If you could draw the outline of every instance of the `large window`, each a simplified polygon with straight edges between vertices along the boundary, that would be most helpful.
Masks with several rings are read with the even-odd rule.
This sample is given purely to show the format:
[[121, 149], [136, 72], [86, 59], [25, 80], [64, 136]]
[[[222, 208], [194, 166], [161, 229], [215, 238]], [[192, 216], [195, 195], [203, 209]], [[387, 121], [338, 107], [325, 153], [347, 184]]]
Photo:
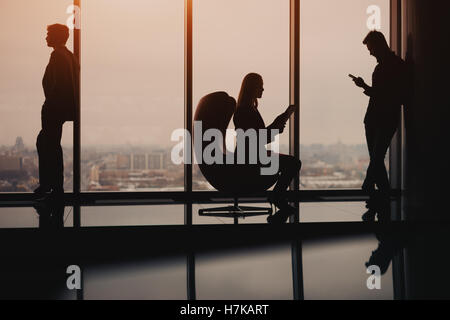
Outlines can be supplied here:
[[82, 142], [81, 187], [82, 191], [142, 191], [183, 190], [184, 178], [184, 166], [174, 166], [170, 160], [170, 149], [176, 143], [171, 141], [172, 130], [183, 128], [184, 40], [184, 1], [146, 0], [116, 0], [97, 0], [82, 2], [82, 75], [81, 102], [82, 106], [81, 135]]
[[[185, 1], [144, 0], [82, 1], [81, 50], [81, 191], [145, 191], [184, 190], [184, 166], [171, 162], [171, 149], [178, 141], [170, 141], [173, 131], [184, 127], [186, 48], [184, 44], [185, 28], [184, 23]], [[360, 188], [369, 160], [362, 123], [368, 100], [348, 77], [349, 73], [361, 76], [369, 83], [376, 62], [361, 42], [370, 28], [379, 28], [389, 40], [389, 0], [342, 0], [301, 0], [300, 16], [300, 134], [295, 141], [300, 143], [300, 157], [303, 163], [300, 181], [301, 189]], [[242, 78], [251, 71], [262, 75], [265, 89], [259, 109], [267, 125], [289, 105], [289, 45], [290, 1], [254, 0], [237, 1], [192, 0], [193, 8], [193, 113], [201, 97], [214, 91], [225, 91], [237, 99]], [[0, 37], [3, 47], [0, 82], [0, 109], [3, 121], [0, 130], [0, 192], [30, 192], [38, 185], [38, 167], [35, 143], [40, 127], [40, 110], [43, 99], [41, 78], [51, 50], [45, 46], [45, 25], [58, 22], [65, 24], [70, 14], [67, 10], [73, 1], [46, 0], [35, 4], [22, 1], [3, 0], [1, 4]], [[63, 145], [65, 160], [65, 190], [70, 191], [73, 185], [72, 162], [72, 121], [64, 125]], [[194, 164], [193, 169], [193, 190], [207, 190], [212, 188]], [[288, 127], [280, 137], [280, 151], [287, 154], [289, 144]], [[68, 42], [69, 49], [73, 49], [72, 35]]]
[[[289, 1], [255, 0], [233, 0], [229, 1], [215, 0], [195, 0], [193, 4], [193, 25], [194, 89], [193, 94], [194, 110], [199, 100], [205, 95], [215, 91], [225, 91], [237, 100], [242, 80], [247, 73], [254, 72], [259, 73], [263, 78], [265, 89], [258, 108], [267, 126], [277, 116], [285, 110], [289, 104]], [[211, 189], [199, 171], [198, 166], [193, 166], [193, 189]], [[289, 148], [288, 127], [280, 137], [280, 149], [286, 152]], [[233, 119], [228, 128], [234, 129]]]

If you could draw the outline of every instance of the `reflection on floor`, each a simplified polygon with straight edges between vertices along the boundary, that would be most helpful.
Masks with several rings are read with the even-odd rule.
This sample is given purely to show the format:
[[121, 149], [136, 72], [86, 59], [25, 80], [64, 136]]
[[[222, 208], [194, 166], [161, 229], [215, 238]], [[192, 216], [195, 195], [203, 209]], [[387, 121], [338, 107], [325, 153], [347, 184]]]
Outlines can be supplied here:
[[[45, 298], [68, 299], [82, 298], [87, 299], [321, 299], [384, 299], [405, 298], [404, 250], [416, 248], [418, 235], [441, 234], [443, 226], [429, 225], [396, 222], [389, 225], [357, 222], [364, 211], [364, 202], [322, 202], [318, 203], [300, 203], [300, 224], [273, 226], [265, 223], [265, 217], [247, 218], [235, 226], [232, 219], [197, 216], [198, 205], [193, 206], [194, 226], [184, 226], [184, 205], [81, 207], [81, 228], [72, 228], [72, 207], [64, 207], [64, 228], [43, 223], [43, 213], [30, 207], [0, 208], [0, 242], [9, 244], [2, 250], [2, 264], [0, 268], [0, 298]], [[79, 265], [82, 271], [82, 289], [77, 292], [66, 287], [68, 277], [67, 268], [71, 265]], [[366, 268], [371, 265], [379, 266], [381, 274], [379, 288], [369, 289], [369, 281], [378, 281]]]
[[[93, 206], [81, 207], [81, 226], [110, 226], [165, 225], [184, 225], [184, 205], [137, 205], [135, 206]], [[311, 203], [300, 203], [300, 222], [330, 222], [353, 221], [361, 221], [361, 216], [365, 208], [365, 202], [309, 202]], [[32, 207], [6, 207], [0, 209], [0, 228], [37, 228], [39, 224], [38, 217], [36, 210]], [[207, 207], [219, 207], [225, 204], [204, 205], [202, 204], [193, 204], [193, 224], [233, 224], [233, 218], [199, 216], [197, 213], [199, 209]], [[73, 208], [66, 206], [64, 210], [64, 227], [73, 227]], [[266, 223], [266, 216], [256, 216], [238, 220], [241, 223]], [[269, 206], [266, 204], [255, 204], [259, 206]]]

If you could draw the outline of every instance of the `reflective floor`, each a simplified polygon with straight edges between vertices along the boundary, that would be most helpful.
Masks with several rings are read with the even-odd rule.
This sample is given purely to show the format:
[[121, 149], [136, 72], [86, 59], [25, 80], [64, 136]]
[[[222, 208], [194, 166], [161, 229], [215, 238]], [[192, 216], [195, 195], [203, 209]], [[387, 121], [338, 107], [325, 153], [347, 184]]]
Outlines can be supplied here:
[[[367, 229], [360, 220], [365, 208], [363, 202], [320, 202], [300, 204], [300, 224], [280, 226], [273, 232], [263, 216], [240, 219], [238, 227], [233, 225], [233, 219], [198, 216], [198, 209], [215, 205], [193, 205], [193, 227], [184, 226], [184, 205], [97, 206], [81, 207], [81, 233], [72, 232], [73, 207], [63, 207], [64, 228], [54, 235], [37, 227], [44, 226], [37, 209], [30, 207], [0, 208], [0, 241], [10, 241], [3, 251], [3, 261], [0, 274], [2, 286], [0, 292], [1, 298], [112, 299], [222, 299], [229, 300], [252, 299], [258, 300], [323, 299], [405, 299], [405, 251], [419, 233], [405, 229]], [[69, 290], [67, 286], [67, 266], [76, 264], [82, 271], [82, 290]], [[372, 265], [379, 267], [380, 276], [367, 270]], [[132, 252], [135, 248], [139, 246], [139, 255]], [[395, 227], [404, 228], [396, 223]]]
[[[78, 296], [87, 299], [188, 299], [187, 292], [194, 287], [195, 299], [256, 299], [281, 300], [294, 299], [294, 280], [295, 268], [300, 267], [303, 299], [394, 299], [391, 265], [381, 276], [381, 289], [370, 290], [367, 285], [368, 277], [366, 264], [379, 242], [373, 233], [356, 236], [305, 240], [295, 250], [292, 242], [282, 241], [272, 245], [266, 241], [260, 245], [256, 244], [239, 246], [234, 245], [208, 248], [192, 254], [194, 263], [188, 264], [187, 254], [182, 251], [177, 253], [150, 255], [143, 258], [106, 263], [91, 259], [82, 265], [83, 284]], [[14, 254], [28, 263], [27, 269], [13, 267], [14, 261], [2, 272], [15, 291], [2, 290], [2, 297], [37, 297], [64, 299], [77, 299], [76, 291], [66, 289], [64, 266], [70, 259], [54, 257], [57, 267], [41, 266], [41, 262], [30, 259], [18, 252]], [[81, 207], [81, 227], [118, 226], [180, 226], [184, 224], [184, 205], [137, 205], [133, 206], [103, 206]], [[359, 221], [364, 208], [364, 202], [322, 202], [300, 204], [300, 222], [340, 222]], [[0, 208], [0, 230], [19, 228], [32, 230], [40, 226], [38, 210], [32, 207]], [[23, 284], [23, 273], [33, 269], [48, 275], [53, 285], [29, 292], [30, 296], [18, 289], [17, 284]], [[193, 224], [199, 226], [232, 224], [234, 219], [198, 216], [198, 209], [223, 205], [223, 204], [209, 205], [193, 205]], [[64, 207], [63, 212], [64, 229], [71, 230], [73, 225], [73, 207]], [[264, 216], [239, 219], [239, 224], [266, 224]], [[187, 272], [195, 272], [195, 280], [187, 281]], [[148, 243], [149, 252], [159, 243]], [[298, 265], [295, 257], [302, 258]], [[267, 206], [267, 204], [251, 204], [258, 206]], [[209, 238], [199, 240], [207, 243]], [[53, 277], [56, 272], [60, 277]], [[19, 279], [15, 284], [14, 278]]]
[[[287, 245], [260, 248], [227, 250], [216, 253], [203, 253], [195, 255], [196, 297], [201, 300], [260, 300], [293, 300], [292, 263], [291, 247]], [[305, 299], [393, 299], [392, 267], [381, 277], [381, 290], [368, 290], [366, 283], [369, 276], [366, 272], [365, 264], [371, 253], [378, 246], [375, 237], [364, 237], [318, 243], [304, 243], [303, 248], [303, 274]], [[123, 265], [119, 267], [86, 268], [84, 294], [85, 299], [186, 299], [186, 257], [173, 257], [131, 265]]]
[[[81, 207], [81, 225], [86, 227], [91, 226], [113, 226], [184, 225], [184, 205], [137, 205], [135, 206], [93, 206]], [[328, 222], [361, 221], [361, 216], [365, 208], [365, 202], [309, 202], [311, 203], [300, 203], [300, 222]], [[33, 207], [6, 207], [0, 209], [0, 228], [37, 228], [39, 225], [39, 217], [36, 211]], [[193, 224], [233, 224], [233, 218], [213, 217], [198, 216], [198, 209], [207, 208], [220, 207], [228, 204], [193, 204]], [[69, 227], [73, 226], [73, 207], [66, 206], [64, 209], [64, 226]], [[266, 223], [266, 216], [256, 216], [238, 220], [241, 223]], [[257, 203], [253, 206], [269, 207], [269, 204]]]

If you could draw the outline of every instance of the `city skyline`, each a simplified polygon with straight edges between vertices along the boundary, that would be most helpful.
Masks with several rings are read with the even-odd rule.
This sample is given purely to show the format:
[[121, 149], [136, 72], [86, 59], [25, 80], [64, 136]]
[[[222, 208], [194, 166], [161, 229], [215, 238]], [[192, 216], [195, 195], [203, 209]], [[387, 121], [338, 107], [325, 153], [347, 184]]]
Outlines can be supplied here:
[[[154, 148], [150, 146], [128, 146], [100, 147], [84, 147], [81, 160], [81, 191], [145, 191], [182, 190], [184, 186], [184, 165], [174, 165], [170, 160], [172, 148]], [[337, 143], [330, 145], [317, 144], [307, 145], [300, 145], [300, 151], [303, 163], [303, 167], [300, 176], [301, 189], [360, 188], [368, 163], [367, 147], [363, 144], [351, 145]], [[37, 154], [34, 148], [24, 145], [21, 137], [17, 137], [15, 145], [7, 146], [0, 146], [0, 192], [30, 192], [38, 182]], [[66, 191], [72, 190], [73, 177], [72, 166], [72, 151], [70, 147], [64, 147], [65, 180], [64, 187]], [[210, 190], [214, 189], [204, 178], [196, 164], [193, 168], [193, 190]], [[287, 152], [287, 146], [282, 146], [281, 152]]]

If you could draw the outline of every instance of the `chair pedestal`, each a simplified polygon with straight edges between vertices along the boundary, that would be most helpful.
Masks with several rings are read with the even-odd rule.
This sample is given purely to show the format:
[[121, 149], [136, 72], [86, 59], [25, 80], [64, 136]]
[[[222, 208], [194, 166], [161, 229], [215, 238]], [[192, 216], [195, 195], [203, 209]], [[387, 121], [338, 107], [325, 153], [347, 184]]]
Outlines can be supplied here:
[[237, 197], [234, 200], [234, 205], [230, 206], [211, 208], [205, 208], [198, 211], [200, 216], [223, 217], [230, 218], [234, 218], [234, 223], [238, 225], [238, 218], [242, 218], [254, 216], [267, 215], [271, 215], [273, 211], [271, 206], [270, 208], [265, 207], [243, 206], [239, 206]]

